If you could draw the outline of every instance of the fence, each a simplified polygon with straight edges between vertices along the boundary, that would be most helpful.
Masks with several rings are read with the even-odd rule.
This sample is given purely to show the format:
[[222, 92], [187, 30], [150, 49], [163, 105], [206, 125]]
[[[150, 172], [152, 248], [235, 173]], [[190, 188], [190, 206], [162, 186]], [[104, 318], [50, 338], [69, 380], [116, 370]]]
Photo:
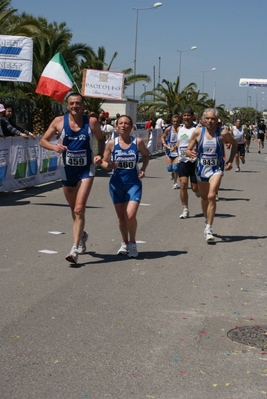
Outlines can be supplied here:
[[[40, 136], [35, 140], [31, 138], [27, 139], [19, 137], [8, 137], [5, 139], [0, 138], [0, 192], [9, 192], [34, 186], [60, 179], [61, 178], [60, 165], [60, 155], [54, 151], [44, 149], [39, 146]], [[154, 129], [149, 135], [147, 130], [135, 130], [132, 135], [142, 138], [146, 144], [150, 154], [161, 151], [162, 147], [160, 138], [162, 133]]]

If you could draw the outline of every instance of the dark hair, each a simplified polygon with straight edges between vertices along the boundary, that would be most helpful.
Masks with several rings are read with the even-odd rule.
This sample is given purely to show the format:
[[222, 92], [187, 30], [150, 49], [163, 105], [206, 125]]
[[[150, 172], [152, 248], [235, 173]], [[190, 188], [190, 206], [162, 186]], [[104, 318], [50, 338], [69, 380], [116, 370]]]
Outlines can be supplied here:
[[183, 110], [183, 114], [187, 114], [194, 115], [194, 112], [192, 108], [187, 108]]
[[70, 92], [66, 97], [66, 102], [68, 102], [69, 97], [73, 96], [77, 96], [81, 97], [82, 102], [84, 102], [84, 97], [78, 92]]
[[5, 111], [7, 108], [11, 108], [14, 113], [14, 106], [11, 104], [9, 103], [4, 105]]

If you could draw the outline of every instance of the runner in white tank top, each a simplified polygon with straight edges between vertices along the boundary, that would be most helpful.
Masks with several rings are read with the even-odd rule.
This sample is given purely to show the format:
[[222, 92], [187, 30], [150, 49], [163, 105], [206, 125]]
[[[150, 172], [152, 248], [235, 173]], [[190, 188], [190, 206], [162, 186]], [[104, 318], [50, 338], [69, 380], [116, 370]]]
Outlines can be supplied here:
[[179, 189], [177, 182], [178, 178], [178, 146], [177, 142], [179, 126], [179, 115], [173, 115], [172, 122], [170, 126], [166, 128], [161, 138], [163, 147], [166, 149], [166, 166], [167, 170], [171, 175], [173, 179], [174, 183], [173, 185], [173, 189]]
[[[214, 237], [212, 231], [212, 224], [214, 219], [216, 208], [216, 194], [219, 189], [222, 177], [222, 173], [213, 173], [207, 178], [198, 180], [198, 184], [201, 200], [202, 208], [206, 223], [206, 226], [204, 231], [204, 235], [206, 242], [214, 241]], [[197, 127], [193, 133], [193, 134], [186, 151], [186, 155], [191, 158], [198, 156], [198, 162], [203, 155], [200, 150], [196, 151], [195, 146], [199, 147], [204, 145], [199, 142], [203, 140], [203, 133], [205, 138], [211, 141], [216, 137], [216, 133], [219, 113], [217, 109], [213, 108], [209, 108], [204, 111], [203, 118], [205, 127], [204, 134], [202, 131], [202, 127]], [[220, 138], [222, 138], [223, 142], [228, 142], [231, 146], [231, 151], [229, 159], [226, 163], [225, 170], [229, 170], [232, 169], [232, 164], [237, 148], [237, 142], [226, 128], [220, 132]], [[197, 163], [201, 166], [201, 161]]]
[[194, 111], [190, 108], [186, 108], [183, 112], [182, 116], [183, 120], [183, 126], [179, 127], [178, 138], [179, 169], [180, 191], [180, 197], [183, 208], [183, 212], [180, 216], [180, 219], [185, 219], [189, 217], [188, 200], [188, 181], [190, 177], [191, 189], [199, 196], [197, 181], [196, 176], [196, 158], [192, 159], [186, 155], [186, 150], [190, 141], [192, 135], [196, 127], [193, 125], [194, 115]]
[[245, 139], [244, 134], [245, 134], [240, 118], [236, 119], [235, 125], [232, 129], [232, 134], [235, 139], [236, 139], [238, 146], [237, 152], [235, 156], [235, 161], [237, 168], [236, 167], [236, 172], [240, 172], [240, 159], [243, 165], [244, 163], [245, 165]]

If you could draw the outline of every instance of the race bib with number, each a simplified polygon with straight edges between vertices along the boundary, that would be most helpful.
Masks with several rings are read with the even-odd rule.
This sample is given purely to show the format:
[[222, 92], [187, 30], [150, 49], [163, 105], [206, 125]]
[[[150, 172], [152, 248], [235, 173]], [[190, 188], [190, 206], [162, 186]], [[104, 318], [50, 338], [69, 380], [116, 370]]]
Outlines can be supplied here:
[[186, 157], [186, 152], [187, 146], [182, 146], [180, 147], [179, 148], [179, 156], [182, 157]]
[[133, 154], [123, 154], [115, 155], [115, 161], [117, 165], [117, 168], [122, 169], [133, 169], [136, 165], [136, 156], [133, 152]]
[[217, 164], [217, 154], [202, 154], [200, 160], [201, 165], [206, 166], [216, 166]]
[[71, 166], [86, 166], [87, 164], [87, 157], [86, 150], [73, 151], [67, 150], [66, 155], [66, 165]]

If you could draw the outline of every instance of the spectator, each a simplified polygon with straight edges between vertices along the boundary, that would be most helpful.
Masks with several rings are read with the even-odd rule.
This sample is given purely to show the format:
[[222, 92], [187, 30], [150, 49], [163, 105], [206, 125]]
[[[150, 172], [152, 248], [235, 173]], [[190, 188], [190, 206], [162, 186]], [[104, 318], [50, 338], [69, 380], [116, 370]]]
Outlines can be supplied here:
[[1, 118], [1, 126], [4, 136], [8, 137], [9, 136], [21, 136], [28, 139], [31, 135], [35, 140], [36, 136], [36, 135], [21, 127], [16, 124], [13, 119], [14, 113], [14, 109], [12, 105], [10, 104], [6, 104], [5, 108], [1, 103], [0, 106], [0, 111], [2, 115], [5, 114]]
[[108, 117], [106, 120], [106, 122], [102, 128], [102, 132], [104, 135], [107, 142], [110, 138], [111, 138], [112, 134], [113, 133], [115, 129], [114, 128], [111, 124], [111, 119]]

